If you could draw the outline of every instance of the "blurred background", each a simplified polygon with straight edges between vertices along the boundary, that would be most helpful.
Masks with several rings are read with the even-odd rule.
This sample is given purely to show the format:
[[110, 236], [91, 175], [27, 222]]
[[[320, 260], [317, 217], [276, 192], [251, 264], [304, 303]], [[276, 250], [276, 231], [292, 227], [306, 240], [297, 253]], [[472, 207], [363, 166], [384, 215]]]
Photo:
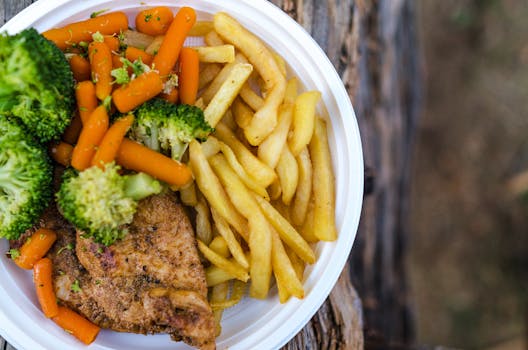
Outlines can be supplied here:
[[528, 349], [528, 198], [517, 195], [526, 182], [516, 177], [528, 168], [528, 0], [418, 0], [416, 3], [425, 74], [425, 97], [413, 162], [410, 234], [407, 264], [415, 314], [417, 343], [469, 349]]

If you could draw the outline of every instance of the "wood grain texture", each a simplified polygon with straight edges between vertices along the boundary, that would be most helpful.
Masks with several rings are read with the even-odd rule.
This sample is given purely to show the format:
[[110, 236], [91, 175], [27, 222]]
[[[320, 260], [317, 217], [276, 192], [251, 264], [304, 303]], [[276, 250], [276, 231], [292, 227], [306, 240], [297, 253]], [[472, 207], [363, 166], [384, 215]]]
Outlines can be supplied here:
[[[283, 349], [341, 349], [384, 348], [409, 343], [413, 338], [413, 320], [408, 298], [404, 261], [406, 241], [410, 162], [421, 98], [420, 60], [416, 34], [413, 0], [270, 0], [305, 28], [325, 51], [342, 79], [354, 107], [361, 132], [366, 169], [367, 192], [373, 194], [365, 198], [359, 230], [349, 262], [329, 297], [312, 319]], [[0, 24], [4, 22], [34, 1], [28, 0], [0, 0]], [[0, 343], [1, 350], [7, 345]]]

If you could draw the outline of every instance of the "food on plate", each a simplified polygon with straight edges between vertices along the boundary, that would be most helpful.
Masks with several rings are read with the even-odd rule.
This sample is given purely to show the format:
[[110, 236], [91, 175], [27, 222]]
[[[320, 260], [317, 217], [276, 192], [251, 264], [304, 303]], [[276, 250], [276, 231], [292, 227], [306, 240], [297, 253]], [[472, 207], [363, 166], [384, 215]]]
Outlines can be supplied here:
[[52, 195], [51, 182], [52, 169], [50, 160], [44, 148], [37, 143], [21, 124], [20, 120], [12, 119], [0, 114], [0, 210], [0, 236], [9, 239], [17, 239], [23, 232], [31, 227], [42, 213]]
[[[93, 13], [93, 18], [42, 33], [62, 50], [70, 62], [62, 65], [75, 80], [69, 87], [70, 98], [75, 95], [76, 105], [68, 110], [69, 126], [56, 134], [39, 136], [40, 143], [62, 136], [62, 140], [46, 145], [35, 142], [29, 149], [47, 162], [46, 148], [56, 162], [53, 186], [49, 167], [47, 181], [40, 190], [45, 200], [54, 186], [55, 200], [35, 207], [38, 212], [3, 236], [12, 239], [10, 255], [20, 267], [33, 268], [36, 292], [44, 314], [86, 344], [92, 343], [102, 327], [122, 332], [170, 334], [171, 338], [204, 349], [215, 349], [215, 337], [221, 333], [222, 311], [239, 303], [247, 293], [253, 298], [266, 299], [276, 284], [280, 303], [306, 296], [303, 284], [305, 266], [316, 262], [315, 248], [309, 243], [336, 239], [334, 179], [325, 123], [319, 114], [320, 91], [303, 91], [299, 80], [291, 75], [284, 59], [225, 12], [214, 14], [211, 21], [196, 21], [196, 12], [188, 6], [173, 12], [164, 6], [140, 9], [135, 18], [136, 28], [128, 28], [128, 18], [121, 12]], [[18, 151], [20, 160], [25, 161], [26, 149], [0, 135], [1, 158]], [[0, 127], [23, 130], [23, 119], [8, 109], [9, 118], [0, 117]], [[19, 132], [16, 140], [32, 140]], [[190, 36], [200, 37], [191, 41], [185, 41]]]
[[11, 36], [4, 34], [0, 34], [0, 84], [2, 88], [0, 92], [0, 113], [9, 115], [23, 123], [29, 132], [33, 134], [39, 141], [44, 142], [58, 138], [69, 123], [74, 102], [73, 77], [70, 67], [63, 53], [54, 45], [43, 37], [34, 29], [26, 29], [18, 34]]

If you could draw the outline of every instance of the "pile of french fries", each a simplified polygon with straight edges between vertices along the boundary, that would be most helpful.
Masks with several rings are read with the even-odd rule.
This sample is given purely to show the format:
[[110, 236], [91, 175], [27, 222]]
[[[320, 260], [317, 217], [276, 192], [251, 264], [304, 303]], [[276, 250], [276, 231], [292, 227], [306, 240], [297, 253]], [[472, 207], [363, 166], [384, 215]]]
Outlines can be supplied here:
[[195, 208], [198, 248], [211, 265], [206, 268], [207, 283], [210, 288], [210, 301], [219, 327], [222, 310], [239, 302], [245, 294], [248, 284], [250, 297], [262, 299], [267, 297], [273, 277], [278, 288], [280, 302], [284, 303], [291, 297], [303, 298], [305, 294], [302, 283], [305, 264], [313, 264], [316, 258], [311, 244], [320, 241], [331, 241], [337, 238], [334, 218], [335, 212], [335, 187], [325, 121], [317, 115], [317, 108], [321, 95], [317, 90], [298, 93], [298, 80], [294, 77], [288, 78], [284, 60], [227, 14], [217, 12], [212, 22], [197, 22], [190, 35], [204, 37], [204, 47], [195, 47], [201, 60], [200, 96], [196, 104], [204, 110], [205, 117], [216, 130], [204, 143], [192, 141], [189, 146], [189, 162], [196, 181], [190, 186], [180, 190], [182, 202]]

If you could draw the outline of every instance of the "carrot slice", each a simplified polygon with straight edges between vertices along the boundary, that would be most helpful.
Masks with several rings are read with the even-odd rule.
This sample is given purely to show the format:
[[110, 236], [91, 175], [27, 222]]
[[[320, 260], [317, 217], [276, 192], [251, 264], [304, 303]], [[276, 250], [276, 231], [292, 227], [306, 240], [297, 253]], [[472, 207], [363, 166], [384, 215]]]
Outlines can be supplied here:
[[78, 83], [75, 90], [77, 103], [79, 114], [83, 124], [85, 125], [93, 111], [97, 108], [98, 104], [95, 85], [89, 80]]
[[147, 53], [143, 50], [131, 46], [127, 47], [127, 48], [125, 52], [125, 56], [129, 61], [133, 62], [140, 58], [144, 64], [148, 65], [152, 64], [153, 56]]
[[92, 79], [95, 83], [95, 89], [97, 98], [102, 101], [112, 93], [112, 79], [111, 72], [113, 68], [112, 65], [112, 54], [110, 48], [103, 42], [94, 41], [89, 44], [88, 49], [89, 60], [91, 65]]
[[50, 153], [52, 158], [58, 163], [64, 166], [68, 167], [70, 164], [73, 150], [73, 146], [71, 144], [64, 142], [60, 142], [56, 144], [53, 144], [50, 148]]
[[136, 28], [139, 32], [153, 36], [163, 35], [168, 29], [170, 24], [173, 20], [173, 13], [168, 7], [164, 6], [156, 7], [144, 10], [138, 13], [135, 19]]
[[52, 262], [49, 258], [43, 258], [36, 262], [33, 269], [33, 277], [37, 296], [43, 312], [46, 317], [51, 318], [58, 315], [58, 306], [57, 301], [53, 287], [52, 276], [53, 267]]
[[79, 82], [80, 81], [89, 80], [91, 77], [91, 67], [89, 61], [80, 55], [74, 55], [70, 57], [69, 63], [75, 80]]
[[36, 231], [22, 246], [19, 251], [19, 256], [13, 260], [18, 266], [24, 269], [32, 269], [35, 263], [43, 257], [51, 247], [55, 241], [57, 237], [55, 232], [49, 229], [41, 228]]
[[74, 336], [82, 342], [87, 345], [92, 343], [95, 339], [100, 331], [100, 327], [91, 322], [77, 313], [63, 306], [58, 306], [58, 314], [52, 318], [55, 323], [61, 327], [67, 332]]
[[53, 29], [43, 32], [43, 36], [52, 41], [62, 50], [73, 44], [77, 44], [83, 41], [90, 42], [94, 33], [99, 32], [104, 35], [110, 35], [117, 34], [128, 29], [128, 16], [123, 12], [113, 12], [105, 14], [83, 21], [72, 23], [61, 28]]
[[104, 36], [104, 43], [109, 47], [112, 52], [118, 52], [120, 48], [120, 42], [118, 38], [114, 36], [108, 35], [106, 36]]
[[83, 127], [77, 144], [74, 148], [72, 154], [71, 165], [77, 170], [81, 171], [91, 166], [91, 161], [96, 151], [96, 148], [100, 143], [108, 128], [109, 122], [109, 118], [106, 109], [102, 104], [93, 111], [93, 112], [87, 122]]
[[62, 136], [62, 139], [67, 143], [71, 144], [75, 144], [76, 143], [82, 128], [82, 121], [80, 115], [78, 111], [77, 110], [74, 114], [70, 123], [66, 128]]
[[122, 142], [117, 155], [116, 160], [118, 164], [128, 169], [146, 173], [171, 185], [180, 186], [187, 184], [192, 180], [192, 174], [189, 168], [185, 165], [148, 148], [138, 143], [125, 138]]
[[104, 165], [113, 161], [116, 156], [124, 137], [130, 128], [134, 120], [134, 116], [131, 114], [117, 120], [108, 130], [104, 136], [92, 160], [91, 164], [99, 167], [104, 170]]
[[188, 33], [196, 21], [196, 13], [191, 7], [182, 7], [175, 16], [167, 31], [165, 36], [156, 56], [154, 57], [152, 67], [160, 72], [160, 76], [167, 76], [175, 65], [186, 37]]
[[180, 60], [179, 89], [179, 96], [181, 103], [192, 105], [195, 103], [198, 90], [199, 76], [199, 57], [197, 51], [191, 48], [184, 47], [181, 51], [180, 56]]
[[150, 71], [139, 76], [127, 84], [114, 91], [112, 95], [113, 103], [121, 113], [125, 113], [133, 109], [148, 100], [159, 94], [163, 89], [163, 82], [159, 74], [155, 71]]

